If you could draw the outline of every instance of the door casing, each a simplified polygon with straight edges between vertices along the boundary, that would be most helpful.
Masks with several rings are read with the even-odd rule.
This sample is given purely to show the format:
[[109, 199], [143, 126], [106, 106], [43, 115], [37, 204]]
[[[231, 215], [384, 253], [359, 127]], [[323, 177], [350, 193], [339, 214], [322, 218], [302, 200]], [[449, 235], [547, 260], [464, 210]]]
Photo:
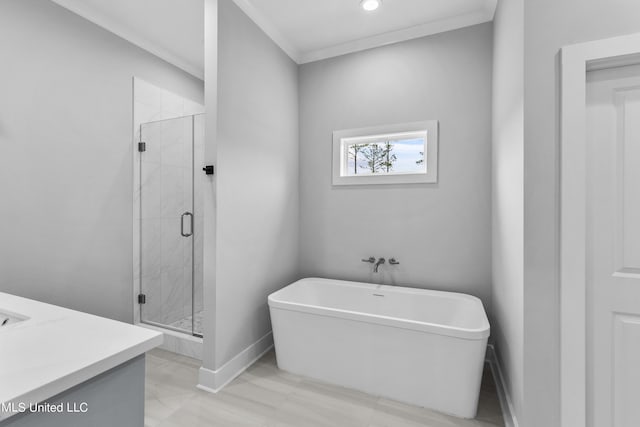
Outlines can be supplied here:
[[568, 427], [586, 426], [586, 248], [587, 227], [586, 214], [586, 77], [587, 71], [629, 65], [640, 64], [640, 33], [629, 35], [571, 45], [561, 49], [561, 98], [560, 137], [561, 143], [560, 182], [560, 301], [561, 355], [560, 359], [561, 381], [561, 425]]

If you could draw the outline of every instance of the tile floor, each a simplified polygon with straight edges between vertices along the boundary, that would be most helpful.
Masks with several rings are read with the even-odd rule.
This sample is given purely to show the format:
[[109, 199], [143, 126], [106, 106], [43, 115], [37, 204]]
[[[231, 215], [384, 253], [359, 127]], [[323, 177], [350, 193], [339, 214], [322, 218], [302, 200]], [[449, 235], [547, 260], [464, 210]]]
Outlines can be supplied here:
[[277, 369], [275, 361], [275, 354], [272, 350], [219, 393], [213, 394], [195, 389], [200, 361], [160, 350], [154, 350], [147, 354], [146, 407], [145, 427], [196, 427], [215, 426], [226, 427], [245, 426], [284, 427], [419, 427], [487, 427], [504, 426], [492, 376], [487, 367], [483, 380], [478, 415], [475, 420], [462, 420], [432, 411], [407, 405], [343, 388], [327, 385], [286, 373]]

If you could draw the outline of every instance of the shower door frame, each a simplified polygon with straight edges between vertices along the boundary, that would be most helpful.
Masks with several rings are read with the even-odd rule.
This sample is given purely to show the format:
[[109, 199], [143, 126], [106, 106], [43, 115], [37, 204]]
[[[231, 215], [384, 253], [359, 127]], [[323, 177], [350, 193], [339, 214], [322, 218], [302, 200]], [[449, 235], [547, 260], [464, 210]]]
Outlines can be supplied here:
[[[140, 137], [138, 141], [134, 141], [134, 198], [134, 221], [138, 223], [134, 230], [134, 284], [133, 288], [134, 298], [134, 324], [148, 325], [155, 328], [173, 332], [184, 337], [202, 339], [204, 334], [195, 331], [195, 240], [194, 236], [195, 232], [195, 150], [195, 122], [197, 114], [192, 114], [147, 122], [140, 124], [139, 133]], [[142, 269], [143, 256], [142, 251], [142, 246], [143, 233], [141, 225], [142, 219], [142, 172], [143, 156], [146, 149], [146, 142], [143, 137], [142, 130], [143, 125], [187, 118], [190, 118], [191, 130], [191, 178], [190, 182], [191, 202], [188, 211], [182, 214], [183, 216], [188, 212], [191, 216], [190, 236], [184, 236], [182, 229], [185, 220], [181, 216], [181, 236], [190, 238], [191, 254], [191, 278], [190, 282], [191, 292], [191, 331], [143, 318], [143, 308], [146, 303], [145, 289], [143, 288]]]

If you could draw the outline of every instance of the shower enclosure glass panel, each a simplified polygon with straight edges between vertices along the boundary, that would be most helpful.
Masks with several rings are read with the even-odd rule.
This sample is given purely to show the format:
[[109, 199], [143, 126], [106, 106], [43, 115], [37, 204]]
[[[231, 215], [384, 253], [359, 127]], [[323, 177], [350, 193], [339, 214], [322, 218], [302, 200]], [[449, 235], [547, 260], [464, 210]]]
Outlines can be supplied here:
[[[141, 154], [140, 175], [140, 240], [140, 274], [141, 292], [146, 300], [141, 306], [141, 322], [195, 335], [201, 335], [201, 329], [194, 315], [196, 308], [202, 309], [202, 297], [200, 292], [198, 305], [194, 299], [196, 269], [202, 270], [201, 261], [198, 266], [194, 261], [195, 236], [201, 233], [201, 216], [194, 204], [194, 161], [194, 150], [196, 137], [199, 132], [194, 131], [196, 115], [141, 124], [141, 141], [145, 143], [144, 150]], [[203, 241], [199, 235], [198, 246]]]

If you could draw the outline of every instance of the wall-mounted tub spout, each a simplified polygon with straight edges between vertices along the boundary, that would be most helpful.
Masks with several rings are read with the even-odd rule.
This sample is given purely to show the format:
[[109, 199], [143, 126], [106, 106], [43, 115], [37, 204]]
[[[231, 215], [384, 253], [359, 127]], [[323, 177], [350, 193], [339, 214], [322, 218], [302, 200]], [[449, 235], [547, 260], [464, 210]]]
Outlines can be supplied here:
[[385, 259], [380, 257], [374, 265], [374, 270], [373, 268], [374, 273], [378, 273], [378, 270], [379, 266], [385, 263]]

